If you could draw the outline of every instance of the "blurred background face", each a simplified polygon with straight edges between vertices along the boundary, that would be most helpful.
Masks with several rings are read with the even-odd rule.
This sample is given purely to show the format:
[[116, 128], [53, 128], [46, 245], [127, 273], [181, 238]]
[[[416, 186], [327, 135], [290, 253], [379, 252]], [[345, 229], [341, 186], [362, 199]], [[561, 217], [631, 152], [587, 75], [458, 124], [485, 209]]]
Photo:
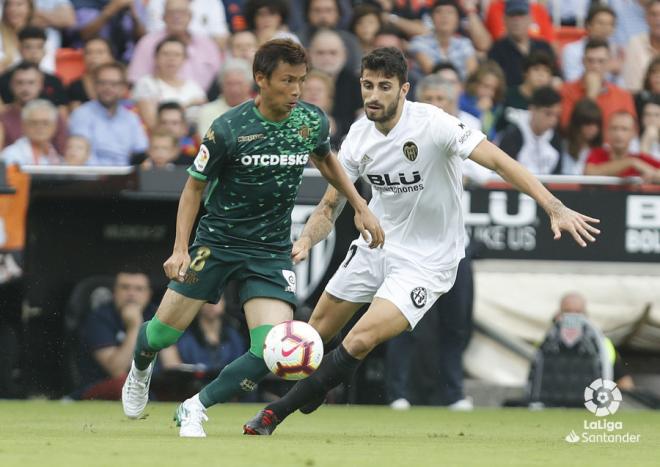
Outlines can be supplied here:
[[459, 18], [457, 10], [453, 6], [447, 5], [444, 5], [437, 7], [433, 10], [432, 17], [433, 23], [435, 27], [436, 33], [441, 34], [449, 35], [453, 34], [457, 31], [459, 23]]
[[167, 109], [160, 112], [158, 118], [158, 124], [166, 129], [166, 130], [180, 139], [187, 135], [187, 127], [184, 116], [178, 109]]
[[99, 65], [111, 62], [113, 59], [111, 52], [108, 46], [104, 41], [98, 40], [89, 40], [84, 48], [84, 58], [85, 66], [87, 71], [92, 71]]
[[327, 113], [331, 106], [330, 91], [324, 81], [321, 78], [309, 76], [303, 84], [303, 89], [301, 99], [317, 106], [324, 110]]
[[603, 47], [594, 48], [585, 50], [583, 60], [585, 72], [593, 73], [597, 73], [604, 76], [606, 72], [610, 57], [609, 50]]
[[533, 128], [535, 128], [538, 133], [543, 133], [556, 127], [559, 121], [561, 110], [561, 104], [557, 104], [550, 107], [538, 107], [530, 106], [530, 112], [531, 124]]
[[145, 308], [151, 297], [151, 292], [149, 280], [145, 274], [123, 273], [119, 273], [116, 279], [114, 289], [114, 302], [117, 309], [121, 309], [130, 304], [135, 304]]
[[649, 25], [649, 29], [650, 35], [657, 38], [660, 37], [660, 3], [656, 2], [647, 8], [646, 19]]
[[593, 39], [607, 40], [614, 32], [615, 24], [615, 20], [613, 16], [605, 11], [597, 14], [587, 26], [588, 35]]
[[494, 100], [499, 85], [499, 81], [498, 77], [493, 74], [488, 73], [482, 76], [476, 87], [476, 98], [489, 98]]
[[88, 142], [85, 138], [73, 136], [70, 136], [67, 141], [64, 156], [65, 163], [69, 165], [85, 165], [89, 157], [90, 147]]
[[600, 131], [598, 123], [589, 123], [581, 125], [580, 130], [580, 136], [584, 142], [590, 142], [594, 140], [598, 135]]
[[660, 105], [649, 103], [644, 106], [643, 110], [642, 119], [642, 123], [644, 127], [655, 127], [660, 129]]
[[542, 65], [531, 67], [528, 69], [526, 79], [529, 83], [533, 89], [537, 89], [541, 87], [549, 86], [552, 80], [552, 73], [547, 67]]
[[11, 88], [14, 95], [19, 104], [24, 104], [38, 97], [42, 89], [43, 78], [40, 72], [34, 69], [30, 69], [28, 70], [16, 70], [13, 74], [11, 80]]
[[118, 69], [108, 68], [102, 70], [97, 76], [95, 86], [98, 101], [104, 106], [110, 108], [117, 104], [124, 95], [126, 90], [126, 84], [123, 75]]
[[562, 298], [560, 305], [560, 314], [567, 313], [586, 314], [586, 303], [583, 297], [576, 294], [571, 294]]
[[529, 14], [522, 14], [513, 16], [505, 15], [504, 19], [506, 28], [508, 35], [515, 39], [519, 40], [527, 36], [528, 36], [528, 29], [530, 25], [531, 20]]
[[310, 59], [312, 67], [328, 74], [332, 76], [336, 76], [344, 66], [346, 62], [346, 54], [343, 42], [339, 36], [334, 34], [322, 34], [315, 36], [310, 48]]
[[251, 90], [252, 81], [247, 79], [244, 73], [240, 71], [229, 71], [223, 76], [222, 85], [223, 96], [229, 106], [235, 106], [249, 99]]
[[449, 69], [444, 69], [437, 72], [436, 74], [440, 77], [447, 83], [453, 87], [454, 94], [457, 96], [462, 93], [462, 83], [458, 75], [453, 70]]
[[177, 35], [186, 33], [191, 19], [191, 14], [188, 0], [168, 0], [166, 4], [163, 19], [168, 33]]
[[376, 48], [387, 47], [394, 47], [399, 49], [403, 49], [403, 44], [402, 39], [397, 36], [393, 34], [379, 34], [375, 37], [373, 46]]
[[276, 10], [268, 7], [261, 7], [256, 11], [255, 20], [255, 29], [258, 31], [275, 31], [281, 26], [282, 22], [282, 18]]
[[28, 0], [7, 0], [4, 2], [3, 13], [4, 22], [13, 28], [17, 32], [28, 24], [30, 13], [30, 5]]
[[420, 95], [420, 100], [425, 103], [433, 105], [444, 110], [446, 110], [452, 107], [452, 103], [447, 94], [442, 87], [438, 86], [427, 87]]
[[630, 143], [636, 135], [636, 131], [634, 119], [631, 115], [620, 114], [616, 114], [610, 117], [610, 121], [608, 127], [607, 140], [612, 149], [618, 152], [627, 152]]
[[167, 76], [176, 76], [183, 65], [185, 60], [185, 48], [183, 44], [176, 42], [165, 42], [157, 53], [155, 63], [157, 74]]
[[364, 43], [371, 43], [374, 39], [380, 28], [380, 22], [378, 18], [375, 14], [369, 14], [364, 16], [363, 16], [356, 22], [355, 27], [355, 33], [359, 40]]
[[44, 144], [51, 141], [55, 133], [56, 129], [56, 116], [46, 108], [34, 108], [29, 114], [25, 120], [23, 120], [22, 128], [25, 135], [30, 141], [36, 144]]
[[231, 53], [233, 57], [243, 59], [252, 64], [258, 47], [257, 38], [251, 31], [243, 31], [234, 34], [231, 39]]
[[20, 42], [19, 49], [21, 56], [24, 60], [35, 64], [39, 64], [45, 55], [45, 51], [44, 47], [45, 43], [42, 39], [34, 38], [32, 39], [25, 39]]
[[166, 136], [153, 136], [150, 141], [148, 152], [148, 155], [155, 167], [161, 168], [174, 161], [178, 155], [178, 148], [173, 139]]
[[308, 18], [311, 25], [317, 28], [332, 28], [336, 26], [339, 20], [339, 12], [335, 0], [312, 0], [309, 9]]

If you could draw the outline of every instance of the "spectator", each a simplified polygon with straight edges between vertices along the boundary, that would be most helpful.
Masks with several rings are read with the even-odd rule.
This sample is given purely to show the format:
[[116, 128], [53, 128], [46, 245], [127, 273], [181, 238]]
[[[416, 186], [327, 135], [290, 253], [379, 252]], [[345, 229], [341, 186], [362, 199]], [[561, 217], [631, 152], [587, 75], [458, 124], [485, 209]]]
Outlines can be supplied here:
[[[41, 69], [44, 80], [43, 88], [40, 97], [48, 100], [60, 108], [63, 116], [67, 116], [67, 101], [63, 86], [59, 78], [44, 71], [40, 65], [44, 58], [45, 54], [46, 32], [42, 29], [31, 26], [27, 26], [20, 31], [18, 35], [19, 43], [19, 52], [21, 60], [25, 62], [33, 63]], [[14, 98], [11, 92], [9, 85], [14, 67], [10, 67], [7, 71], [0, 76], [0, 96], [5, 104], [13, 102]]]
[[132, 268], [125, 268], [117, 274], [114, 285], [112, 302], [100, 306], [89, 313], [80, 329], [80, 340], [81, 344], [79, 369], [81, 374], [82, 386], [79, 390], [81, 399], [95, 399], [118, 400], [125, 377], [130, 368], [139, 329], [143, 322], [153, 316], [155, 308], [150, 302], [152, 293], [149, 279], [146, 274]]
[[460, 12], [459, 7], [455, 0], [436, 0], [430, 14], [434, 25], [434, 33], [428, 35], [415, 37], [410, 43], [409, 52], [416, 60], [424, 74], [429, 74], [437, 63], [447, 61], [451, 63], [458, 69], [462, 80], [475, 71], [477, 64], [474, 47], [469, 39], [458, 35]]
[[477, 69], [468, 79], [466, 83], [466, 90], [459, 100], [459, 107], [463, 110], [477, 117], [481, 122], [482, 131], [492, 139], [495, 135], [495, 124], [502, 111], [502, 103], [505, 95], [506, 83], [504, 75], [501, 69], [496, 62], [489, 60], [479, 65]]
[[244, 60], [240, 59], [230, 59], [226, 63], [221, 72], [219, 78], [219, 83], [223, 93], [218, 99], [202, 106], [199, 110], [197, 119], [196, 130], [200, 138], [203, 136], [210, 127], [213, 121], [230, 109], [247, 100], [251, 97], [253, 82], [252, 72], [250, 64]]
[[524, 118], [525, 111], [528, 109], [530, 100], [534, 91], [542, 87], [550, 86], [552, 81], [554, 71], [554, 62], [551, 56], [540, 50], [531, 53], [524, 59], [523, 66], [523, 81], [521, 85], [509, 87], [503, 105], [504, 109], [496, 125], [497, 132], [504, 130], [508, 124], [514, 122], [519, 118]]
[[576, 41], [565, 45], [562, 50], [562, 68], [565, 81], [571, 81], [579, 79], [584, 72], [583, 59], [586, 43], [592, 39], [605, 41], [609, 44], [611, 52], [611, 58], [608, 67], [607, 80], [616, 84], [618, 81], [618, 76], [622, 66], [623, 56], [623, 49], [614, 42], [613, 35], [617, 18], [615, 13], [609, 6], [602, 4], [594, 4], [587, 15], [585, 27], [586, 29], [586, 36]]
[[57, 49], [62, 46], [62, 33], [60, 32], [74, 27], [76, 23], [76, 16], [71, 0], [34, 0], [35, 10], [32, 17], [31, 25], [37, 27], [46, 29], [47, 38], [47, 52], [40, 65], [43, 71], [50, 73], [55, 73], [55, 56]]
[[301, 40], [294, 34], [289, 31], [287, 26], [288, 10], [289, 12], [288, 3], [284, 0], [247, 0], [244, 7], [244, 13], [246, 20], [248, 29], [254, 33], [257, 38], [258, 45], [260, 45], [272, 39], [290, 39], [299, 44]]
[[562, 112], [561, 123], [563, 128], [567, 127], [575, 103], [585, 97], [594, 100], [600, 108], [603, 114], [603, 122], [606, 128], [610, 115], [619, 110], [625, 110], [634, 115], [636, 114], [632, 96], [625, 90], [607, 81], [606, 77], [610, 55], [610, 50], [607, 42], [593, 39], [586, 43], [583, 61], [585, 72], [579, 80], [564, 83], [561, 88], [562, 102]]
[[367, 4], [363, 4], [355, 7], [349, 29], [358, 40], [361, 47], [361, 51], [363, 55], [367, 54], [374, 49], [374, 41], [378, 32], [382, 29], [383, 23], [382, 17], [380, 9], [372, 5]]
[[116, 62], [101, 65], [96, 68], [94, 74], [96, 98], [81, 105], [72, 113], [69, 124], [71, 134], [85, 137], [90, 141], [92, 148], [92, 156], [91, 165], [113, 166], [120, 165], [129, 165], [131, 154], [145, 152], [148, 144], [147, 137], [138, 117], [132, 112], [120, 105], [120, 100], [125, 94], [127, 85], [125, 69], [122, 64]]
[[384, 26], [397, 31], [397, 35], [409, 38], [430, 33], [429, 29], [421, 19], [427, 12], [427, 6], [430, 2], [411, 0], [374, 0], [383, 9], [383, 18]]
[[621, 177], [640, 176], [647, 182], [654, 183], [660, 183], [660, 163], [649, 155], [641, 153], [634, 154], [629, 151], [630, 146], [636, 135], [636, 123], [635, 118], [632, 114], [625, 111], [619, 111], [612, 114], [607, 124], [606, 140], [609, 146], [601, 148], [596, 148], [591, 151], [587, 160], [585, 171], [585, 175], [594, 175], [617, 176]]
[[634, 97], [635, 101], [635, 107], [638, 115], [642, 115], [642, 109], [645, 103], [655, 98], [655, 96], [660, 96], [660, 57], [657, 57], [651, 61], [648, 68], [647, 68], [643, 83], [643, 89], [638, 92]]
[[337, 130], [340, 138], [345, 135], [362, 107], [359, 80], [348, 67], [346, 60], [346, 51], [340, 35], [336, 31], [326, 30], [319, 30], [313, 38], [310, 45], [309, 55], [312, 68], [325, 72], [332, 78], [335, 84], [335, 100], [333, 108], [333, 116], [337, 125]]
[[7, 0], [4, 4], [2, 10], [2, 15], [0, 21], [0, 72], [3, 72], [10, 67], [20, 61], [20, 54], [18, 48], [18, 32], [25, 27], [28, 26], [33, 14], [33, 4], [31, 0]]
[[76, 11], [77, 27], [81, 40], [86, 41], [96, 37], [101, 37], [107, 40], [114, 46], [113, 55], [126, 63], [132, 59], [135, 47], [138, 42], [145, 34], [146, 13], [143, 2], [139, 0], [72, 0]]
[[[215, 40], [220, 48], [223, 48], [226, 41], [229, 35], [223, 2], [216, 0], [190, 0], [190, 8], [192, 15], [189, 29], [199, 34], [211, 37]], [[146, 31], [151, 32], [162, 31], [165, 27], [163, 16], [166, 0], [149, 0], [146, 7], [147, 16], [146, 25]]]
[[199, 366], [203, 371], [216, 373], [244, 353], [247, 347], [245, 340], [235, 328], [225, 322], [225, 302], [222, 298], [217, 304], [209, 303], [204, 304], [193, 324], [189, 327], [176, 344], [161, 351], [159, 358], [164, 369], [176, 368], [182, 364], [191, 364]]
[[169, 169], [174, 167], [174, 163], [179, 156], [179, 145], [178, 138], [166, 129], [156, 129], [151, 135], [149, 142], [149, 146], [146, 153], [146, 158], [140, 165], [143, 170], [159, 169]]
[[511, 34], [510, 24], [511, 22], [509, 16], [525, 16], [525, 19], [519, 18], [517, 21], [525, 24], [517, 24], [522, 30], [527, 32], [528, 37], [546, 42], [551, 44], [555, 39], [555, 35], [553, 25], [549, 14], [543, 3], [539, 2], [530, 2], [527, 0], [493, 0], [489, 4], [485, 17], [485, 24], [492, 37], [497, 41], [506, 36], [507, 33]]
[[602, 120], [602, 113], [596, 103], [589, 99], [584, 99], [577, 102], [572, 112], [570, 122], [566, 131], [566, 135], [564, 149], [562, 156], [561, 173], [567, 175], [583, 175], [585, 170], [586, 161], [590, 153], [593, 148], [602, 146], [603, 138], [602, 129], [603, 125]]
[[186, 58], [179, 77], [183, 79], [191, 79], [197, 82], [203, 90], [207, 90], [222, 65], [222, 58], [219, 50], [214, 40], [204, 35], [188, 31], [191, 18], [191, 13], [188, 0], [166, 0], [163, 19], [165, 24], [164, 30], [146, 34], [137, 44], [134, 55], [129, 66], [128, 73], [129, 81], [135, 83], [140, 78], [152, 72], [154, 68], [156, 46], [166, 37], [171, 36], [178, 37], [187, 47]]
[[543, 3], [547, 11], [552, 18], [555, 25], [566, 26], [576, 26], [581, 27], [585, 19], [585, 14], [587, 14], [591, 0], [548, 0]]
[[660, 161], [660, 96], [656, 95], [644, 104], [641, 114], [641, 135], [638, 142], [635, 142], [639, 148], [639, 152], [651, 155], [655, 159]]
[[229, 53], [232, 58], [241, 59], [245, 60], [251, 67], [258, 47], [257, 39], [253, 32], [245, 30], [237, 32], [232, 35], [229, 40]]
[[619, 47], [626, 47], [632, 37], [641, 33], [648, 31], [648, 25], [645, 19], [645, 6], [649, 0], [608, 0], [606, 3], [613, 9], [616, 14], [618, 20], [616, 26], [614, 38], [616, 43]]
[[650, 0], [646, 7], [646, 20], [648, 24], [648, 32], [637, 35], [631, 38], [626, 48], [626, 55], [623, 67], [622, 75], [624, 83], [624, 87], [632, 92], [638, 92], [642, 87], [645, 72], [653, 59], [657, 56], [660, 49], [660, 0]]
[[338, 27], [341, 16], [340, 6], [338, 0], [308, 0], [306, 3], [306, 14], [307, 22], [306, 27], [300, 30], [298, 34], [304, 46], [310, 48], [313, 39], [318, 31], [324, 29], [329, 29], [338, 34], [343, 42], [345, 51], [347, 68], [357, 76], [360, 68], [361, 58], [362, 57], [360, 44], [356, 37], [348, 31], [342, 30]]
[[529, 4], [527, 0], [510, 0], [506, 3], [504, 20], [506, 27], [507, 34], [496, 41], [487, 56], [498, 63], [504, 71], [507, 86], [517, 86], [523, 82], [523, 61], [532, 51], [542, 50], [549, 54], [556, 64], [556, 58], [553, 50], [549, 43], [544, 40], [532, 38], [529, 32], [529, 28], [531, 20], [529, 13]]
[[[605, 337], [605, 342], [613, 367], [613, 372], [614, 380], [619, 388], [626, 391], [630, 391], [635, 389], [634, 381], [625, 367], [621, 357], [615, 348], [612, 342], [609, 338]], [[586, 300], [582, 295], [576, 292], [569, 292], [562, 297], [560, 302], [559, 311], [553, 320], [556, 321], [563, 315], [567, 313], [581, 314], [587, 317]]]
[[189, 79], [185, 80], [179, 78], [181, 68], [185, 60], [186, 48], [184, 43], [175, 36], [165, 37], [155, 48], [155, 68], [153, 74], [141, 77], [135, 84], [132, 91], [132, 97], [136, 101], [139, 114], [148, 128], [153, 129], [156, 123], [157, 105], [162, 102], [178, 102], [188, 113], [188, 122], [194, 117], [198, 106], [206, 102], [206, 93], [195, 81]]
[[557, 174], [561, 172], [562, 141], [556, 129], [561, 111], [561, 97], [552, 87], [542, 87], [535, 91], [530, 102], [528, 117], [522, 118], [507, 128], [503, 134], [499, 145], [501, 149], [524, 166], [531, 172], [538, 175]]
[[105, 39], [99, 38], [92, 38], [85, 43], [83, 53], [85, 68], [84, 74], [76, 80], [70, 83], [67, 90], [69, 102], [70, 111], [72, 111], [80, 105], [96, 98], [94, 82], [94, 73], [97, 67], [103, 64], [110, 63], [114, 61], [110, 44]]
[[91, 146], [89, 141], [85, 138], [81, 136], [77, 136], [73, 135], [68, 137], [64, 153], [64, 165], [82, 166], [87, 164], [91, 156]]
[[158, 106], [158, 114], [157, 127], [167, 130], [177, 138], [179, 142], [179, 151], [180, 155], [176, 162], [177, 164], [190, 165], [197, 153], [199, 144], [199, 139], [190, 135], [190, 129], [185, 119], [185, 111], [177, 102], [164, 102]]
[[334, 83], [331, 77], [322, 71], [316, 70], [311, 70], [308, 74], [302, 88], [301, 100], [315, 105], [322, 109], [328, 116], [330, 126], [329, 131], [331, 147], [335, 150], [339, 148], [341, 141], [338, 136], [336, 122], [332, 116], [334, 99]]
[[61, 159], [53, 146], [52, 141], [55, 134], [58, 117], [58, 111], [48, 100], [36, 99], [27, 103], [21, 110], [21, 119], [24, 135], [2, 151], [0, 158], [9, 164], [28, 165], [57, 165], [61, 163]]
[[[10, 145], [23, 136], [23, 131], [21, 115], [21, 111], [26, 104], [43, 94], [43, 74], [34, 63], [23, 62], [15, 67], [10, 82], [10, 90], [15, 99], [11, 104], [6, 106], [0, 114], [0, 122], [2, 125], [0, 133], [0, 147], [4, 147]], [[67, 131], [65, 123], [60, 115], [57, 123], [55, 135], [53, 143], [58, 154], [62, 152], [64, 147], [67, 135]]]

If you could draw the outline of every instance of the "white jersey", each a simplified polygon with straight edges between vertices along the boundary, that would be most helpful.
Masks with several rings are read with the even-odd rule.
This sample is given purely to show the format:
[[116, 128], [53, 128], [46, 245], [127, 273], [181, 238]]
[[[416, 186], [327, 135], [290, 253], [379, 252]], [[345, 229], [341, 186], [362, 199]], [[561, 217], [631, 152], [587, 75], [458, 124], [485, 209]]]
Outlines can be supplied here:
[[373, 122], [364, 117], [352, 125], [339, 153], [339, 159], [353, 181], [361, 177], [372, 186], [372, 199], [369, 206], [380, 221], [385, 233], [385, 251], [415, 262], [424, 268], [436, 271], [446, 270], [455, 267], [464, 255], [464, 226], [462, 212], [462, 163], [485, 137], [480, 131], [469, 128], [454, 117], [432, 105], [405, 101], [401, 118], [387, 136], [378, 131]]

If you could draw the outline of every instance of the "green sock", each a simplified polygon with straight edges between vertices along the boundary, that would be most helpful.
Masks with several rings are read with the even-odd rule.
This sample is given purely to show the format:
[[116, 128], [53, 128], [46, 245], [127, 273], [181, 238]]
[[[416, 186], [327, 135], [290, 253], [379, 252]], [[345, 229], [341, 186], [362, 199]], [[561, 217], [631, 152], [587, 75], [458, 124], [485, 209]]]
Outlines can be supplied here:
[[143, 323], [139, 331], [134, 354], [135, 366], [140, 370], [145, 370], [155, 358], [158, 351], [171, 345], [177, 342], [183, 332], [161, 322], [157, 317], [153, 317], [150, 321]]
[[256, 386], [269, 372], [269, 371], [262, 358], [256, 356], [250, 350], [225, 367], [213, 381], [202, 389], [199, 394], [199, 398], [202, 404], [207, 408], [215, 404], [226, 402], [241, 390], [248, 392], [252, 391]]

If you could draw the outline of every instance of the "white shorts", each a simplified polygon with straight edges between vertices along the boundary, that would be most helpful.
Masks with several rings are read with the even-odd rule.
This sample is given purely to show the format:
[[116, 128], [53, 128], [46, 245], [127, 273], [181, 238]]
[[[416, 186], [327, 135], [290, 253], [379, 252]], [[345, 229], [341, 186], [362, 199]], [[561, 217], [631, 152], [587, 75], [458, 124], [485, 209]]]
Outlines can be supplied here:
[[439, 297], [450, 290], [455, 281], [458, 266], [448, 270], [440, 271], [428, 270], [411, 260], [395, 255], [383, 249], [371, 249], [359, 239], [350, 245], [346, 258], [326, 286], [326, 292], [340, 299], [356, 303], [371, 303], [374, 297], [385, 299], [395, 304], [408, 321], [412, 330]]

